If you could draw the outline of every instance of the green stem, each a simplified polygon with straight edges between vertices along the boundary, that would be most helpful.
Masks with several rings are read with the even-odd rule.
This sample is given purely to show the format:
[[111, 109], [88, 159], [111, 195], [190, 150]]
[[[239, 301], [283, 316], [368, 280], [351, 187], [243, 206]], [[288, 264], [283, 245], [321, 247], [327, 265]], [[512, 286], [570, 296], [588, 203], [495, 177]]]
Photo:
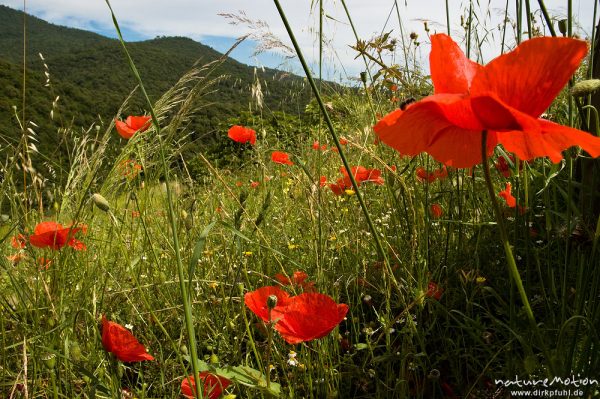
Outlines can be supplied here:
[[166, 160], [164, 146], [162, 141], [160, 125], [152, 104], [146, 91], [138, 71], [128, 51], [121, 33], [116, 17], [110, 4], [109, 0], [105, 0], [110, 10], [114, 25], [133, 74], [138, 82], [139, 86], [148, 105], [152, 120], [156, 130], [156, 135], [159, 142], [160, 153], [160, 157], [166, 184], [167, 204], [169, 217], [172, 233], [174, 250], [176, 257], [176, 262], [180, 286], [180, 290], [184, 311], [186, 330], [188, 336], [192, 368], [197, 390], [194, 395], [201, 398], [203, 397], [203, 385], [199, 383], [199, 368], [192, 311], [188, 296], [178, 236], [177, 221], [173, 207], [172, 195], [169, 180], [169, 170]]
[[481, 148], [482, 154], [482, 161], [485, 180], [488, 191], [493, 207], [502, 243], [505, 253], [509, 272], [515, 283], [526, 313], [528, 319], [538, 339], [542, 351], [548, 362], [548, 365], [551, 373], [554, 374], [554, 369], [552, 360], [547, 349], [533, 313], [519, 273], [508, 237], [507, 231], [503, 221], [501, 209], [496, 197], [492, 182], [487, 152], [487, 138], [488, 134], [487, 130], [482, 130], [482, 144]]
[[396, 288], [400, 291], [400, 287], [391, 270], [386, 253], [383, 248], [378, 232], [375, 228], [365, 203], [363, 199], [356, 181], [338, 138], [337, 134], [325, 106], [311, 73], [305, 60], [284, 12], [278, 0], [274, 0], [274, 2], [294, 47], [319, 106], [334, 142], [337, 148], [343, 164], [348, 173], [352, 186], [357, 198], [370, 230], [374, 238], [376, 247], [386, 266], [387, 271]]

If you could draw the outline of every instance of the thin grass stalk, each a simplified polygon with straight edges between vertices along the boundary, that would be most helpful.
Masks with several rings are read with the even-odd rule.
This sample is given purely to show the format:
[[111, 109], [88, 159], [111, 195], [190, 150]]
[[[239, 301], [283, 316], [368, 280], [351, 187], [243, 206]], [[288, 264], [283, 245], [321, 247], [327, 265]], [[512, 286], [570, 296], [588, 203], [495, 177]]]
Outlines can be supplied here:
[[528, 38], [530, 39], [533, 37], [531, 15], [531, 9], [530, 2], [529, 0], [525, 0], [526, 16], [526, 20], [528, 32]]
[[515, 6], [516, 16], [517, 31], [516, 32], [516, 43], [518, 46], [521, 42], [522, 30], [522, 1], [520, 0], [516, 0]]
[[487, 153], [487, 138], [488, 134], [487, 130], [482, 130], [482, 161], [485, 180], [488, 191], [496, 219], [506, 257], [509, 272], [516, 285], [528, 319], [535, 334], [538, 340], [543, 353], [546, 358], [551, 373], [555, 375], [553, 361], [550, 355], [536, 321], [532, 310], [519, 273], [508, 237], [507, 231], [503, 221], [501, 209], [497, 200], [495, 192], [493, 187]]
[[506, 1], [503, 24], [502, 34], [501, 45], [501, 54], [504, 54], [505, 43], [507, 26], [508, 20], [508, 14], [509, 0], [506, 0]]
[[400, 292], [400, 288], [397, 281], [394, 276], [389, 263], [388, 258], [379, 238], [378, 232], [375, 228], [370, 215], [349, 164], [332, 122], [327, 111], [321, 96], [299, 46], [295, 38], [293, 31], [290, 26], [285, 13], [278, 0], [274, 0], [275, 5], [285, 26], [309, 82], [320, 108], [344, 166], [347, 171], [353, 188], [370, 230], [374, 238], [376, 247], [379, 254], [384, 260], [389, 276]]
[[164, 146], [161, 136], [161, 132], [159, 122], [140, 75], [128, 51], [121, 33], [119, 25], [109, 0], [105, 0], [108, 7], [111, 13], [112, 20], [130, 67], [139, 85], [145, 99], [148, 105], [152, 120], [156, 130], [156, 135], [159, 142], [160, 156], [166, 183], [167, 205], [172, 234], [174, 250], [176, 257], [176, 262], [180, 286], [180, 292], [184, 309], [184, 314], [186, 327], [190, 348], [190, 353], [193, 373], [196, 384], [196, 392], [193, 394], [202, 397], [203, 393], [203, 384], [199, 383], [199, 367], [195, 337], [195, 333], [191, 305], [188, 299], [186, 283], [184, 275], [184, 271], [179, 244], [177, 222], [173, 206], [172, 195], [169, 180], [169, 170], [166, 160]]
[[451, 36], [450, 19], [450, 15], [449, 0], [445, 0], [446, 17], [447, 31], [448, 36]]
[[543, 0], [538, 0], [538, 3], [543, 16], [546, 21], [547, 25], [548, 28], [551, 34], [551, 36], [556, 37], [556, 32], [554, 29], [551, 18], [550, 17], [546, 8]]

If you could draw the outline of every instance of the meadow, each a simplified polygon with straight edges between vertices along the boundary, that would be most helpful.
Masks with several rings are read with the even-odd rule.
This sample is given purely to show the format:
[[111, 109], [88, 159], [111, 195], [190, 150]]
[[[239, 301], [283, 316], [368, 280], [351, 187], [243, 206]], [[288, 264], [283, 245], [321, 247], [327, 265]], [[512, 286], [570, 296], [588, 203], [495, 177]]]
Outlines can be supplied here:
[[[428, 398], [489, 398], [530, 397], [600, 397], [600, 261], [600, 221], [599, 54], [596, 33], [576, 39], [578, 17], [598, 21], [598, 14], [560, 18], [550, 15], [542, 2], [516, 1], [520, 14], [509, 16], [492, 36], [471, 7], [464, 10], [461, 35], [423, 25], [423, 32], [384, 33], [376, 38], [357, 38], [354, 48], [367, 65], [353, 87], [330, 87], [307, 67], [280, 4], [275, 1], [314, 97], [296, 116], [272, 118], [264, 107], [260, 82], [255, 82], [248, 112], [219, 132], [225, 144], [220, 151], [182, 156], [182, 148], [205, 95], [228, 78], [218, 75], [219, 61], [196, 65], [158, 99], [147, 96], [144, 80], [121, 37], [122, 49], [137, 85], [114, 119], [87, 126], [84, 134], [49, 115], [68, 151], [68, 170], [53, 174], [50, 159], [37, 151], [36, 121], [28, 120], [22, 104], [13, 104], [21, 140], [1, 142], [0, 253], [0, 397], [13, 398]], [[432, 43], [426, 69], [415, 59], [421, 42]], [[483, 67], [475, 62], [494, 37], [495, 54]], [[130, 99], [144, 103], [144, 114], [129, 109]], [[324, 18], [322, 2], [314, 2], [314, 18]], [[352, 25], [352, 8], [341, 2]], [[119, 35], [118, 15], [113, 17]]]

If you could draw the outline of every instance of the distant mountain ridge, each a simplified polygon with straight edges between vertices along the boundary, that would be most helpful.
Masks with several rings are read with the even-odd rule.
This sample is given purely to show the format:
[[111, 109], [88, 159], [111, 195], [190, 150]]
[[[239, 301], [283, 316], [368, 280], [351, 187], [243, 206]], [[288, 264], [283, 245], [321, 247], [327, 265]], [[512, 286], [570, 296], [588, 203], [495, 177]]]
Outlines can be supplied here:
[[[44, 159], [58, 160], [54, 166], [68, 172], [68, 156], [63, 134], [58, 132], [59, 127], [67, 126], [83, 134], [92, 124], [109, 123], [137, 83], [130, 69], [119, 41], [83, 30], [54, 25], [34, 16], [0, 5], [0, 157], [2, 161], [11, 155], [22, 134], [17, 117], [22, 120], [23, 52], [23, 25], [25, 19], [26, 35], [26, 85], [25, 122], [34, 121], [38, 141], [36, 145]], [[185, 150], [189, 157], [202, 148], [221, 154], [220, 147], [226, 146], [226, 126], [242, 114], [248, 122], [256, 119], [247, 112], [254, 101], [251, 96], [253, 83], [260, 81], [264, 106], [262, 115], [277, 125], [279, 120], [285, 119], [288, 126], [302, 126], [293, 121], [304, 109], [312, 95], [303, 78], [267, 68], [253, 68], [228, 57], [211, 76], [227, 76], [216, 81], [209, 92], [200, 100], [203, 106], [199, 107], [187, 127], [189, 135]], [[138, 69], [151, 100], [156, 101], [196, 64], [203, 65], [221, 59], [224, 55], [209, 47], [185, 37], [158, 37], [151, 40], [127, 43], [128, 49]], [[128, 102], [122, 116], [147, 112], [148, 107], [139, 90]], [[56, 97], [61, 97], [54, 112], [54, 121], [49, 118]], [[114, 151], [120, 139], [115, 137]], [[47, 85], [48, 74], [52, 85]], [[286, 113], [270, 116], [274, 112]]]

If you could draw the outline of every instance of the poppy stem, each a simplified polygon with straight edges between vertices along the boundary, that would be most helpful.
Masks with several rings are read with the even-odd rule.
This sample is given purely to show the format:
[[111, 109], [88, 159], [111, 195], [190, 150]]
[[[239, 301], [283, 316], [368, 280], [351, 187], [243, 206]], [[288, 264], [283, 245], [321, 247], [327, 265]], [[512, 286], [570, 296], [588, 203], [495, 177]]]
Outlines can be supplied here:
[[485, 180], [499, 230], [502, 243], [506, 256], [509, 273], [515, 282], [528, 319], [537, 337], [542, 351], [548, 362], [549, 371], [554, 375], [554, 369], [552, 359], [550, 356], [536, 321], [521, 279], [512, 250], [509, 240], [507, 231], [503, 221], [501, 209], [496, 197], [492, 182], [487, 151], [487, 138], [488, 134], [487, 130], [482, 130], [482, 162]]

